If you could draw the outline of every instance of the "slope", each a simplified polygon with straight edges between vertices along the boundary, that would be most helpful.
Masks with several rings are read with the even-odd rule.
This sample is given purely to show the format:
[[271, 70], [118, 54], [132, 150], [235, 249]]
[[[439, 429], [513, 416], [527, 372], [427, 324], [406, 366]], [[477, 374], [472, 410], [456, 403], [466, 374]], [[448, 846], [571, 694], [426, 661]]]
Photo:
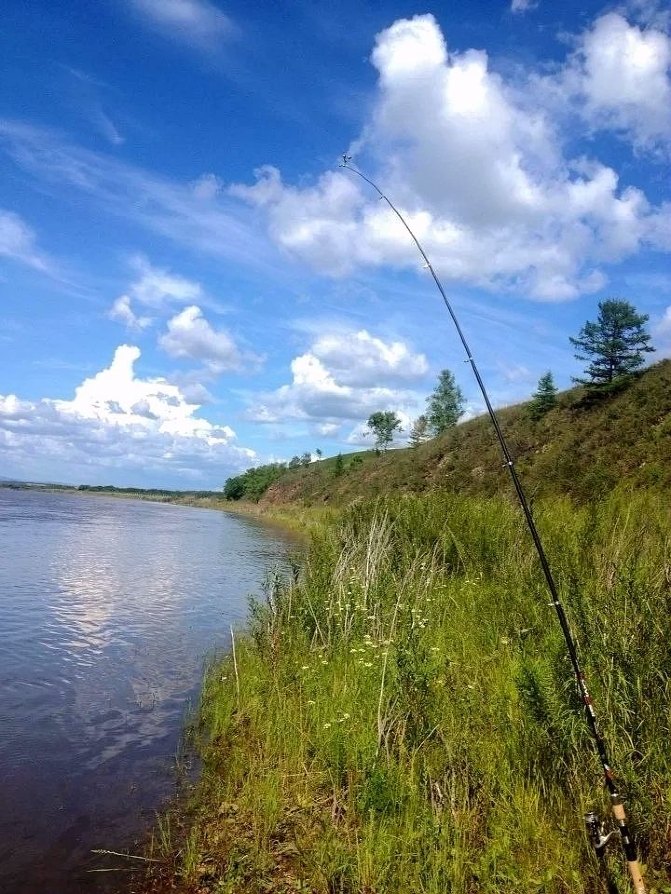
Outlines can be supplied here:
[[[566, 494], [581, 502], [599, 498], [619, 484], [658, 489], [671, 487], [671, 361], [665, 360], [647, 369], [618, 392], [594, 395], [584, 388], [573, 388], [558, 395], [558, 406], [537, 422], [531, 419], [527, 403], [499, 410], [498, 415], [521, 477], [531, 497]], [[376, 457], [374, 450], [345, 456], [339, 475], [335, 457], [312, 464], [308, 467], [288, 472], [266, 490], [260, 504], [344, 505], [358, 498], [369, 498], [392, 491], [421, 492], [436, 489], [487, 496], [508, 491], [509, 483], [489, 417], [481, 416], [460, 424], [450, 431], [415, 448], [395, 449]]]

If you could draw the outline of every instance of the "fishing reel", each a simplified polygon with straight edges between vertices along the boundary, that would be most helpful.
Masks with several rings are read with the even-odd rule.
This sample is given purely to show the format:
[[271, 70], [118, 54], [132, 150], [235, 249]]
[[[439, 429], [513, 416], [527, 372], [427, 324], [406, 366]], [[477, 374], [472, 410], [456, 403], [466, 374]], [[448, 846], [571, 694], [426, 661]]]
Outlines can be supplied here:
[[588, 834], [598, 857], [602, 857], [606, 847], [611, 837], [615, 834], [616, 830], [614, 829], [604, 835], [604, 828], [603, 824], [596, 813], [590, 812], [585, 814], [585, 823]]

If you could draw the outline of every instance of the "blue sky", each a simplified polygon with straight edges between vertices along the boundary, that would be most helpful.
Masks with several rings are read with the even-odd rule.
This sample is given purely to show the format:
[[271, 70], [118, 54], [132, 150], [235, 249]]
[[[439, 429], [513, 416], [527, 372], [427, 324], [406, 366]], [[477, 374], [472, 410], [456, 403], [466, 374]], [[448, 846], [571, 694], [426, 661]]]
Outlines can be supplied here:
[[451, 296], [497, 406], [528, 398], [547, 368], [562, 388], [581, 370], [568, 341], [605, 297], [625, 297], [649, 316], [658, 358], [671, 354], [671, 205], [667, 178], [671, 137], [670, 22], [663, 6], [643, 0], [615, 5], [521, 0], [423, 6], [404, 2], [244, 4], [190, 0], [109, 0], [61, 3], [8, 1], [0, 43], [0, 476], [82, 483], [210, 488], [244, 467], [321, 448], [325, 455], [362, 448], [365, 420], [375, 409], [395, 409], [406, 425], [421, 412], [441, 369], [452, 368], [474, 414], [482, 406], [444, 309], [403, 229], [365, 184], [337, 166], [344, 150], [389, 193], [415, 228]]

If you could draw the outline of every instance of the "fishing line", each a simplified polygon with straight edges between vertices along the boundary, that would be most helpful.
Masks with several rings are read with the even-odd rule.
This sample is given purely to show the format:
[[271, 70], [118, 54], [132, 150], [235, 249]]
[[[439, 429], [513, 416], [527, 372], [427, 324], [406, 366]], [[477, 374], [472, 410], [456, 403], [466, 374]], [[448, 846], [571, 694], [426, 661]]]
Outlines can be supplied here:
[[[598, 726], [596, 714], [578, 656], [576, 644], [537, 528], [526, 495], [517, 473], [513, 458], [473, 355], [453, 308], [439, 279], [426, 253], [417, 237], [399, 210], [375, 183], [350, 163], [352, 158], [344, 153], [340, 166], [358, 176], [372, 187], [398, 218], [409, 234], [422, 257], [431, 275], [454, 325], [483, 398], [521, 507], [538, 556], [557, 617], [562, 631], [584, 709], [586, 718], [603, 770], [605, 782], [632, 882], [636, 894], [646, 894], [646, 888], [640, 870], [635, 842], [628, 828], [624, 805], [614, 777], [605, 743]], [[594, 815], [589, 813], [585, 819], [599, 857], [609, 836], [603, 836], [599, 826], [599, 836], [595, 835]]]

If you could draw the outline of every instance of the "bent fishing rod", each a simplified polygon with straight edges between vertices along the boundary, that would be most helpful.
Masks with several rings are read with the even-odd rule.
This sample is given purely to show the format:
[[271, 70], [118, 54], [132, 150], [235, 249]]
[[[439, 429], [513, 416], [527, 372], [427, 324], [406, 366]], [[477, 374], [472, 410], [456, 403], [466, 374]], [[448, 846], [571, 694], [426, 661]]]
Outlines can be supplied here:
[[[635, 841], [628, 828], [624, 805], [610, 763], [606, 745], [599, 728], [596, 714], [578, 656], [576, 642], [571, 631], [562, 601], [524, 490], [516, 470], [512, 455], [471, 350], [451, 303], [422, 245], [400, 211], [376, 184], [351, 163], [351, 157], [344, 153], [340, 166], [356, 175], [370, 185], [398, 218], [412, 239], [433, 279], [454, 325], [483, 398], [515, 490], [537, 553], [552, 600], [550, 604], [555, 608], [575, 676], [579, 693], [585, 710], [585, 715], [603, 770], [605, 782], [632, 882], [636, 894], [646, 894], [646, 888], [641, 874]], [[605, 834], [601, 823], [595, 814], [590, 813], [585, 816], [585, 822], [597, 855], [601, 860], [606, 844], [613, 833]]]

